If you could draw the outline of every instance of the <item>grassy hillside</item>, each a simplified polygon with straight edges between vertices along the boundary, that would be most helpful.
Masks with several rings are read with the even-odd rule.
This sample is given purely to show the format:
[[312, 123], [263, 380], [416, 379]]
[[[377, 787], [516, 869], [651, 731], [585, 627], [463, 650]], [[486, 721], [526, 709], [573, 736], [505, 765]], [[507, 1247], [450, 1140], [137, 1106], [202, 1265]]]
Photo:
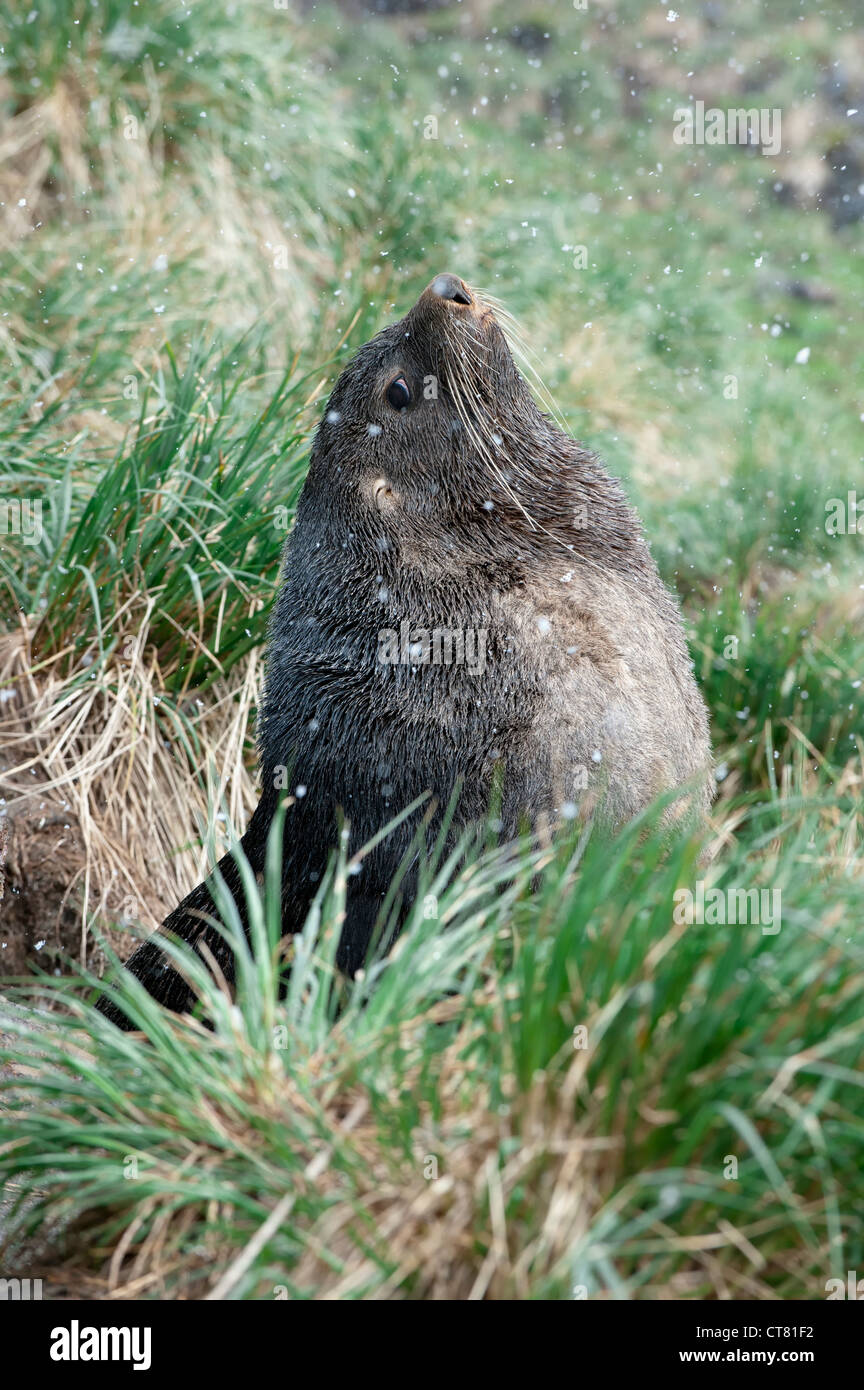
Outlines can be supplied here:
[[[862, 1266], [862, 787], [864, 783], [864, 534], [825, 527], [856, 486], [863, 499], [861, 193], [864, 182], [864, 47], [849, 3], [798, 16], [777, 0], [702, 5], [683, 15], [643, 0], [573, 7], [504, 0], [383, 16], [351, 7], [122, 3], [57, 3], [9, 7], [0, 36], [0, 500], [0, 555], [0, 793], [9, 818], [0, 968], [31, 983], [5, 989], [0, 1151], [13, 1263], [42, 1261], [49, 1291], [121, 1296], [478, 1297], [823, 1298], [826, 1279]], [[263, 894], [258, 960], [244, 971], [235, 1007], [209, 982], [214, 1031], [179, 1022], [132, 998], [151, 1041], [119, 1035], [93, 1015], [88, 982], [174, 904], [243, 827], [256, 801], [253, 736], [266, 621], [320, 403], [350, 351], [408, 307], [435, 272], [447, 268], [500, 297], [519, 322], [521, 360], [540, 397], [626, 481], [665, 577], [682, 598], [698, 675], [711, 712], [719, 782], [706, 871], [695, 840], [664, 853], [651, 817], [608, 847], [589, 837], [526, 855], [517, 883], [494, 853], [429, 870], [437, 917], [418, 916], [394, 957], [350, 989], [332, 973], [345, 865], [337, 861], [295, 955], [290, 998], [275, 1001], [276, 897]], [[782, 112], [782, 149], [676, 145], [674, 111], [693, 102]], [[676, 923], [674, 892], [703, 878], [725, 890], [781, 891], [782, 929]], [[38, 535], [6, 521], [39, 515]]]

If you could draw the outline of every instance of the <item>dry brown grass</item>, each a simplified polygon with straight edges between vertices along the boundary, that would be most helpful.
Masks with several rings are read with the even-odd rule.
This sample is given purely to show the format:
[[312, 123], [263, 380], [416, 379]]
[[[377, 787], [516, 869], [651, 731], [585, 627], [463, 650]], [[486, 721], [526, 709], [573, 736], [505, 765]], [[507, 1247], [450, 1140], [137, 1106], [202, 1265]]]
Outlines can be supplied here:
[[0, 723], [0, 796], [4, 797], [11, 827], [5, 925], [17, 969], [35, 961], [36, 940], [44, 940], [49, 948], [38, 959], [44, 966], [50, 956], [75, 950], [82, 965], [101, 960], [87, 924], [94, 917], [103, 924], [155, 926], [207, 870], [207, 836], [212, 835], [219, 855], [227, 848], [234, 827], [243, 827], [257, 799], [249, 760], [252, 716], [258, 693], [261, 660], [255, 651], [211, 693], [206, 706], [191, 700], [181, 713], [206, 750], [206, 760], [199, 765], [181, 738], [167, 738], [172, 725], [159, 716], [166, 697], [158, 666], [146, 653], [146, 624], [137, 641], [124, 643], [123, 654], [92, 682], [61, 674], [63, 653], [33, 667], [30, 628], [0, 637], [0, 686], [6, 693]]

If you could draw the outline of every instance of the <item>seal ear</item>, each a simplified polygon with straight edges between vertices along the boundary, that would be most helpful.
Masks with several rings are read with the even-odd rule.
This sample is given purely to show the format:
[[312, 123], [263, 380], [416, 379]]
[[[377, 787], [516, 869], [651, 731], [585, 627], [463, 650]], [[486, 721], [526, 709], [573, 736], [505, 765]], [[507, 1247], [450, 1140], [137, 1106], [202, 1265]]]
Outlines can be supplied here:
[[380, 511], [388, 510], [398, 504], [399, 498], [386, 479], [378, 478], [371, 484], [373, 501]]

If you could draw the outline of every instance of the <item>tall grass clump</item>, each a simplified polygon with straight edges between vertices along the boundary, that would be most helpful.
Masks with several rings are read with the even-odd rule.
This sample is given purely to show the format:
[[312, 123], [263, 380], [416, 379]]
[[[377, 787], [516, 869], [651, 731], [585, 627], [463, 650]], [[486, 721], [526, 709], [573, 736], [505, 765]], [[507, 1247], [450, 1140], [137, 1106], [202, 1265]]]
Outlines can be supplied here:
[[[278, 856], [272, 839], [266, 891], [259, 897], [250, 876], [252, 951], [230, 925], [239, 960], [235, 1000], [201, 963], [172, 950], [198, 986], [210, 1027], [168, 1015], [128, 976], [111, 986], [141, 1031], [123, 1035], [65, 989], [60, 1012], [35, 1012], [25, 999], [5, 1011], [4, 1131], [0, 1167], [14, 1194], [16, 1240], [61, 1228], [77, 1287], [114, 1296], [315, 1297], [567, 1297], [581, 1284], [594, 1296], [819, 1297], [825, 1280], [862, 1256], [860, 1145], [861, 951], [844, 922], [851, 894], [860, 909], [860, 884], [812, 871], [832, 845], [817, 807], [789, 803], [768, 817], [752, 815], [737, 847], [709, 877], [718, 886], [782, 885], [784, 907], [780, 927], [675, 925], [671, 912], [675, 892], [700, 876], [697, 844], [682, 840], [671, 852], [647, 821], [611, 845], [586, 835], [516, 860], [493, 851], [441, 863], [425, 885], [437, 904], [437, 920], [415, 911], [397, 950], [348, 985], [337, 982], [333, 962], [350, 863], [337, 856], [302, 934], [291, 944], [288, 992], [280, 999]], [[56, 982], [45, 979], [35, 993], [60, 1004]]]

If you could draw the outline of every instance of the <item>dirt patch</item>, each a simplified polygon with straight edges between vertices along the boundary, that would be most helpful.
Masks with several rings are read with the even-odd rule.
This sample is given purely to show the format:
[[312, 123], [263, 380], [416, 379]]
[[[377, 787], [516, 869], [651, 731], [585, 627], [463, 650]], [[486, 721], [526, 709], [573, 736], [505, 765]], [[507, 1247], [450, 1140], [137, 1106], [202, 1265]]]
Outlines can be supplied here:
[[[0, 976], [25, 975], [36, 969], [53, 973], [68, 970], [72, 961], [101, 971], [105, 956], [93, 937], [82, 932], [82, 898], [85, 886], [87, 860], [82, 837], [74, 816], [57, 801], [46, 796], [19, 814], [8, 824], [5, 873], [5, 892], [0, 915]], [[122, 949], [124, 933], [119, 933], [112, 944]]]

